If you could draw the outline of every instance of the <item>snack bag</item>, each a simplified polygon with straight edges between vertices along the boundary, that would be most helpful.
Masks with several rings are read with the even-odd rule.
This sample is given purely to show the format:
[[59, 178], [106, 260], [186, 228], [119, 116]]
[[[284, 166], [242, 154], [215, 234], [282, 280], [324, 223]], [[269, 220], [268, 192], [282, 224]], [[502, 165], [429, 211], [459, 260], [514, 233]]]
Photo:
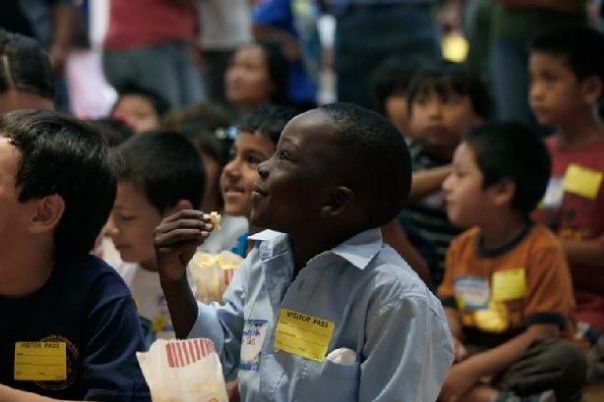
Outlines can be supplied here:
[[224, 251], [218, 254], [211, 254], [203, 252], [196, 253], [189, 264], [189, 268], [192, 282], [196, 290], [196, 295], [199, 300], [205, 303], [210, 303], [214, 301], [222, 302], [222, 295], [229, 284], [233, 276], [236, 269], [243, 259], [239, 256], [229, 251]]
[[136, 354], [138, 361], [150, 390], [153, 402], [228, 402], [225, 383], [219, 358], [214, 348], [213, 342], [208, 339], [196, 338], [184, 340], [168, 340], [158, 339], [151, 346], [148, 352]]

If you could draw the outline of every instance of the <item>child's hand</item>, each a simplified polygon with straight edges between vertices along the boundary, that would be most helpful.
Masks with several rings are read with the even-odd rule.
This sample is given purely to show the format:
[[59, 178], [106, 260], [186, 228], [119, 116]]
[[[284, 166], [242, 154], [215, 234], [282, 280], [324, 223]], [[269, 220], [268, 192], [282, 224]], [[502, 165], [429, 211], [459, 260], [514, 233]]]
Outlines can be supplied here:
[[208, 236], [213, 227], [212, 226], [209, 215], [197, 210], [181, 210], [165, 218], [155, 230], [154, 235], [154, 243], [157, 256], [159, 273], [162, 280], [175, 281], [181, 280], [186, 275], [186, 266], [195, 253], [197, 248]]
[[454, 353], [455, 363], [458, 363], [464, 360], [468, 357], [468, 353], [465, 347], [461, 341], [457, 338], [453, 336]]
[[480, 376], [473, 366], [468, 359], [468, 361], [453, 365], [448, 371], [442, 388], [438, 400], [445, 402], [462, 402], [464, 399], [464, 395], [468, 392], [478, 383]]

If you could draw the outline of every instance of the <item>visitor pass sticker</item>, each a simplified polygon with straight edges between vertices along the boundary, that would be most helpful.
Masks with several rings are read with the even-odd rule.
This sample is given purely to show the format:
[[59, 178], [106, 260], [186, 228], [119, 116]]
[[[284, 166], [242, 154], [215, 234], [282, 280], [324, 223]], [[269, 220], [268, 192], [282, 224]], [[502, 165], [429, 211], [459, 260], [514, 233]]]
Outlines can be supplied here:
[[323, 319], [284, 308], [280, 312], [279, 319], [276, 330], [274, 345], [275, 349], [320, 362], [324, 360], [329, 345], [332, 337], [335, 326], [334, 322]]

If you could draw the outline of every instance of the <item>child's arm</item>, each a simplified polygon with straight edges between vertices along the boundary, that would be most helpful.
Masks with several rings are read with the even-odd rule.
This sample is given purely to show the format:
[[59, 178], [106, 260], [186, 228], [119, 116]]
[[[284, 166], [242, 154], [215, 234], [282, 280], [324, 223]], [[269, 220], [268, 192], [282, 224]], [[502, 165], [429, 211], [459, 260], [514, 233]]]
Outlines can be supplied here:
[[468, 354], [467, 350], [463, 344], [464, 337], [463, 333], [462, 324], [457, 310], [451, 307], [445, 307], [445, 313], [450, 330], [453, 337], [453, 342], [455, 362], [460, 362], [467, 358]]
[[412, 183], [409, 198], [412, 201], [416, 201], [441, 189], [442, 183], [451, 172], [451, 165], [445, 165], [445, 166], [424, 170], [413, 173], [412, 178]]
[[209, 215], [197, 210], [182, 210], [164, 219], [155, 231], [155, 245], [162, 288], [164, 292], [177, 338], [186, 338], [197, 318], [198, 312], [197, 304], [186, 277], [186, 266], [195, 253], [197, 248], [209, 234], [212, 227], [209, 221]]
[[[247, 282], [248, 258], [240, 265], [223, 296], [224, 305], [218, 306], [217, 304], [207, 305], [196, 301], [186, 280], [186, 267], [195, 252], [197, 247], [209, 234], [211, 227], [209, 223], [209, 215], [193, 210], [182, 210], [166, 218], [155, 231], [155, 245], [161, 282], [177, 337], [200, 337], [212, 339], [220, 358], [226, 379], [233, 379], [239, 363], [241, 340], [244, 325], [243, 312], [245, 297], [245, 286]], [[258, 257], [253, 250], [248, 257]]]
[[428, 286], [432, 286], [432, 281], [428, 266], [424, 259], [415, 248], [408, 239], [403, 229], [396, 219], [395, 219], [380, 228], [385, 243], [395, 249], [399, 254], [413, 269]]
[[376, 400], [399, 401], [435, 401], [446, 372], [453, 360], [453, 354], [450, 336], [440, 304], [428, 291], [418, 292], [405, 296], [400, 300], [392, 300], [368, 309], [367, 335], [362, 354], [366, 358], [361, 364], [361, 374], [358, 400], [362, 402]]
[[60, 400], [50, 398], [36, 394], [24, 391], [19, 390], [0, 384], [0, 401], [21, 402], [45, 402], [58, 401]]
[[531, 326], [524, 332], [499, 346], [482, 353], [474, 355], [459, 363], [454, 365], [449, 371], [439, 397], [443, 401], [451, 401], [458, 400], [472, 388], [478, 382], [481, 377], [488, 376], [494, 376], [506, 369], [521, 358], [533, 342], [540, 339], [544, 339], [557, 336], [558, 332], [558, 326], [551, 324], [536, 324]]
[[599, 237], [601, 238], [586, 240], [566, 240], [562, 239], [561, 241], [570, 265], [583, 265], [596, 267], [600, 267], [604, 266], [604, 236]]

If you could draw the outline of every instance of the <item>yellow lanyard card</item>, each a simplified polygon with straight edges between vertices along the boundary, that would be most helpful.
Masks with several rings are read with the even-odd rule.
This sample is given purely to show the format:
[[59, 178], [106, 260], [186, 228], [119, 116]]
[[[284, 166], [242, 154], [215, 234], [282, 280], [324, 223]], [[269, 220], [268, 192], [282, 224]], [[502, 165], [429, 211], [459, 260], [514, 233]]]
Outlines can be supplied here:
[[599, 192], [604, 175], [603, 173], [598, 171], [589, 169], [576, 164], [570, 164], [567, 169], [563, 181], [563, 185], [565, 192], [572, 193], [592, 200], [596, 198]]
[[14, 379], [20, 381], [63, 381], [67, 379], [67, 367], [66, 342], [15, 342], [15, 348], [14, 371]]
[[496, 302], [519, 299], [524, 297], [527, 293], [525, 271], [524, 269], [510, 269], [499, 271], [494, 273], [491, 280], [492, 284], [492, 300]]
[[283, 308], [280, 311], [279, 320], [276, 328], [276, 332], [274, 344], [275, 349], [320, 362], [324, 360], [326, 353], [332, 337], [335, 326], [334, 322]]

